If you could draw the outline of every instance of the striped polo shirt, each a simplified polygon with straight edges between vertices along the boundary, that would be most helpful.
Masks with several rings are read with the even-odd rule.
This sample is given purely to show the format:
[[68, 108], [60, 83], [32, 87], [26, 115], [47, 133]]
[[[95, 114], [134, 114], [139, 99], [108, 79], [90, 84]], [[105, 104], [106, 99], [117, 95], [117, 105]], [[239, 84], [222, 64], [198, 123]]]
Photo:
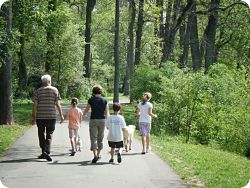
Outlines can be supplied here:
[[56, 107], [55, 105], [58, 100], [59, 100], [60, 96], [58, 91], [57, 88], [56, 88], [52, 86], [43, 86], [36, 91], [34, 95], [33, 102], [37, 101], [37, 106], [36, 119], [56, 119]]

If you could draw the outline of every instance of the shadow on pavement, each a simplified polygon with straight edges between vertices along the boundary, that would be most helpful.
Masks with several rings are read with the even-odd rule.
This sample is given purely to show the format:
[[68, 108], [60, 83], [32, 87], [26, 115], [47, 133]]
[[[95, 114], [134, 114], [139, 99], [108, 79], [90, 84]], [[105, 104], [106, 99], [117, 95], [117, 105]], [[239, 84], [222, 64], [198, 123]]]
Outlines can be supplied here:
[[122, 153], [122, 156], [131, 156], [138, 155], [142, 155], [142, 154], [138, 152], [139, 153], [133, 153], [125, 152], [127, 153]]
[[0, 161], [0, 163], [16, 163], [31, 162], [46, 162], [48, 161], [43, 161], [37, 158], [27, 158], [25, 159], [18, 159], [10, 160]]
[[48, 163], [51, 165], [77, 165], [82, 166], [97, 165], [113, 165], [116, 163], [102, 162], [101, 161], [96, 163], [92, 163], [91, 160], [86, 161], [74, 162], [59, 162], [58, 160], [56, 161], [52, 162], [54, 163]]

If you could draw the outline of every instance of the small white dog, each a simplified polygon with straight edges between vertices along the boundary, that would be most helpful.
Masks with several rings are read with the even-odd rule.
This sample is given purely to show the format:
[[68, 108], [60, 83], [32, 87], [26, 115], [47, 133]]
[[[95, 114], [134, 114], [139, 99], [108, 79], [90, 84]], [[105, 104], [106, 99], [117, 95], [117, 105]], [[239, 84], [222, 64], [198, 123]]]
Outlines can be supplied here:
[[82, 140], [78, 134], [77, 143], [76, 142], [77, 147], [77, 151], [80, 151], [81, 152], [83, 145]]
[[126, 152], [128, 152], [128, 150], [131, 150], [132, 141], [134, 133], [136, 128], [135, 125], [128, 125], [127, 127], [126, 125], [124, 132], [123, 130], [124, 144]]

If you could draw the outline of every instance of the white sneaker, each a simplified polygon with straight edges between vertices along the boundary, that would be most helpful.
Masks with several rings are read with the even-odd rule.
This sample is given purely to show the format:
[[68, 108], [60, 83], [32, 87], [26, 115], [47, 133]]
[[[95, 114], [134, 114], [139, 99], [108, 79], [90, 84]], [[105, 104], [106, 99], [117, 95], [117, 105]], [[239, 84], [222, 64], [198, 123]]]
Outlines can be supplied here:
[[146, 153], [150, 153], [151, 149], [150, 147], [148, 148], [146, 148]]

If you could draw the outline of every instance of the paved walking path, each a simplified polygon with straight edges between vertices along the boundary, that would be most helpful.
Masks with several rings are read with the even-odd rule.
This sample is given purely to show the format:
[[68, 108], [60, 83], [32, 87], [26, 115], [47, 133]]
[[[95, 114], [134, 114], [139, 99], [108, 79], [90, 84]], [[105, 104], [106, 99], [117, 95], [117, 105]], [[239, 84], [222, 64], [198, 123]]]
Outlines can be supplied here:
[[112, 188], [110, 187], [119, 188], [182, 188], [187, 187], [180, 179], [180, 177], [173, 172], [169, 166], [165, 163], [156, 155], [152, 152], [145, 155], [141, 155], [141, 145], [138, 140], [134, 140], [132, 147], [132, 151], [122, 153], [122, 163], [118, 164], [115, 157], [115, 164], [108, 163], [110, 156], [106, 137], [108, 132], [105, 132], [104, 144], [104, 148], [101, 154], [102, 158], [95, 164], [90, 163], [93, 157], [91, 150], [89, 150], [90, 146], [88, 127], [88, 121], [85, 119], [80, 131], [80, 135], [83, 140], [83, 148], [82, 152], [77, 152], [75, 156], [69, 156], [70, 144], [68, 134], [67, 121], [62, 124], [57, 123], [52, 144], [52, 152], [51, 156], [53, 160], [52, 162], [36, 158], [40, 153], [37, 134], [37, 127], [34, 126], [15, 142], [0, 160], [0, 179], [5, 186], [9, 188], [42, 188], [46, 187], [75, 188]]

